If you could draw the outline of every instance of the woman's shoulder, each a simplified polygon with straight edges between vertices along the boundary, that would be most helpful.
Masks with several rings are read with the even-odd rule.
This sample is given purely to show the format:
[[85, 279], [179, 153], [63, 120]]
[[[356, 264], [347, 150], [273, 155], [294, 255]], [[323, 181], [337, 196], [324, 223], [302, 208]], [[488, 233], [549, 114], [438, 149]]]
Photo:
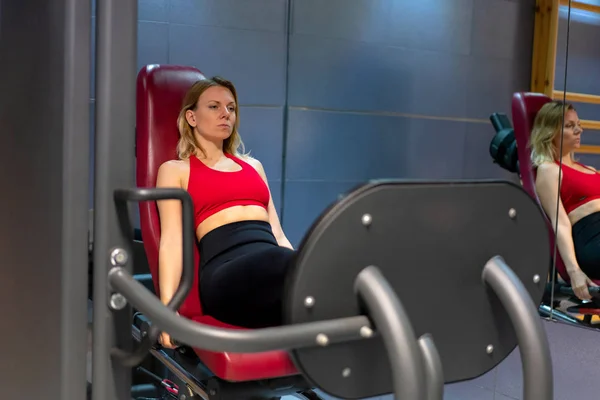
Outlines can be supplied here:
[[233, 156], [248, 164], [255, 168], [255, 169], [262, 168], [262, 165], [260, 161], [254, 157], [248, 154], [240, 154]]
[[159, 170], [161, 169], [169, 171], [182, 171], [189, 170], [190, 166], [190, 162], [189, 159], [185, 160], [176, 159], [172, 159], [164, 162], [160, 165]]
[[237, 155], [236, 157], [241, 160], [245, 162], [254, 168], [261, 176], [265, 177], [265, 172], [262, 163], [256, 158], [247, 154], [243, 155]]
[[177, 178], [179, 179], [189, 173], [190, 167], [189, 160], [184, 160], [174, 159], [163, 162], [160, 166], [157, 174], [159, 179], [170, 180]]
[[590, 165], [586, 165], [581, 163], [579, 163], [580, 165], [593, 171], [598, 172], [596, 168]]
[[558, 179], [559, 173], [559, 169], [560, 169], [558, 164], [554, 162], [544, 162], [538, 166], [536, 172], [536, 181], [548, 179]]
[[549, 173], [556, 173], [559, 169], [559, 165], [555, 162], [550, 161], [546, 161], [537, 166], [537, 170], [538, 176], [541, 172], [542, 174]]

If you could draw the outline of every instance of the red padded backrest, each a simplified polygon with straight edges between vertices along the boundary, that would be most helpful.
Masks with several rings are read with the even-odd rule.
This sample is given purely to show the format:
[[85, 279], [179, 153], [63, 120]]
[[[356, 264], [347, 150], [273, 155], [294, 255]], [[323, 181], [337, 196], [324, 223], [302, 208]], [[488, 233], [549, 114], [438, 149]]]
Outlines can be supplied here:
[[[176, 148], [179, 137], [177, 119], [185, 94], [194, 82], [206, 78], [199, 70], [192, 67], [168, 65], [147, 65], [138, 72], [136, 96], [136, 178], [138, 187], [155, 187], [158, 169], [163, 162], [177, 158]], [[160, 223], [156, 202], [140, 202], [139, 207], [142, 238], [156, 292], [159, 296], [158, 279], [158, 255], [160, 236]], [[194, 246], [194, 258], [196, 274], [192, 290], [179, 310], [181, 315], [189, 318], [202, 315], [199, 298], [197, 269], [198, 261], [198, 249]]]
[[[519, 163], [519, 169], [523, 187], [538, 204], [542, 208], [535, 186], [535, 169], [532, 164], [531, 159], [531, 152], [528, 146], [530, 135], [536, 115], [543, 105], [551, 101], [549, 97], [539, 93], [519, 92], [513, 95], [512, 104], [512, 116], [517, 147]], [[558, 272], [562, 278], [568, 281], [568, 275], [562, 259], [557, 251], [556, 266]], [[549, 237], [552, 250], [554, 249], [555, 241], [554, 230], [550, 221], [544, 213], [549, 231]]]

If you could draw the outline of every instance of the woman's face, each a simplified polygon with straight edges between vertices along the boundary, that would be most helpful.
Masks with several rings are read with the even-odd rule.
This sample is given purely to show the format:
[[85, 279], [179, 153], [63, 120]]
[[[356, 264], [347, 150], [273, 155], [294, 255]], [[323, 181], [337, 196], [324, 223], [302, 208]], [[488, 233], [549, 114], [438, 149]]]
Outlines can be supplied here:
[[187, 110], [186, 117], [189, 124], [201, 135], [205, 138], [211, 140], [225, 140], [232, 134], [236, 118], [236, 114], [237, 106], [230, 90], [221, 86], [213, 86], [205, 90], [199, 98], [195, 110]]
[[[581, 144], [581, 135], [583, 131], [577, 114], [575, 110], [569, 110], [565, 113], [564, 124], [564, 133], [562, 146], [563, 150], [563, 153], [567, 153], [579, 148]], [[554, 144], [558, 150], [560, 147], [561, 131], [559, 131], [554, 140]]]

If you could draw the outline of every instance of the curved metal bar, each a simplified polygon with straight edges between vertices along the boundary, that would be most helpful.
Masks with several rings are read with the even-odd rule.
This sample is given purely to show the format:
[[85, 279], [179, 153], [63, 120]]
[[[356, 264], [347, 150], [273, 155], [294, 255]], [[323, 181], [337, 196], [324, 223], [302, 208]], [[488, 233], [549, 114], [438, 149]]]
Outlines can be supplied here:
[[524, 400], [553, 400], [553, 381], [551, 357], [548, 340], [542, 325], [537, 308], [521, 281], [500, 256], [495, 256], [488, 261], [483, 269], [482, 278], [484, 282], [489, 285], [496, 294], [509, 315], [515, 329], [523, 366]]
[[[171, 188], [131, 188], [127, 189], [116, 189], [113, 194], [121, 228], [126, 234], [133, 230], [130, 224], [128, 201], [151, 201], [173, 199], [182, 201], [182, 233], [183, 259], [182, 274], [179, 285], [167, 306], [170, 310], [177, 310], [182, 304], [192, 288], [194, 279], [194, 261], [193, 248], [195, 240], [193, 221], [193, 204], [189, 193], [183, 189]], [[146, 335], [135, 350], [131, 352], [115, 347], [111, 349], [111, 355], [119, 361], [123, 366], [132, 367], [138, 365], [147, 357], [151, 348], [156, 342], [160, 334], [159, 328], [155, 325], [151, 325]]]
[[369, 316], [373, 319], [377, 330], [381, 335], [387, 350], [392, 370], [395, 399], [407, 400], [421, 400], [425, 398], [425, 377], [422, 358], [413, 329], [407, 314], [393, 289], [377, 267], [368, 266], [359, 273], [355, 282], [355, 289], [360, 297], [364, 302], [369, 312]]
[[423, 358], [425, 370], [425, 375], [427, 391], [426, 400], [443, 400], [444, 386], [443, 368], [440, 356], [434, 342], [431, 334], [424, 334], [419, 338], [418, 342]]
[[182, 209], [182, 274], [179, 285], [168, 305], [169, 309], [176, 310], [182, 305], [193, 286], [195, 269], [193, 248], [196, 239], [194, 230], [193, 203], [191, 197], [188, 192], [182, 189], [172, 188], [128, 188], [126, 189], [115, 189], [114, 194], [115, 202], [123, 207], [127, 201], [145, 201], [168, 200], [173, 199], [181, 201]]
[[360, 329], [365, 326], [371, 328], [371, 324], [368, 318], [364, 316], [359, 316], [287, 326], [269, 328], [246, 330], [219, 328], [195, 322], [179, 316], [167, 307], [154, 295], [122, 268], [114, 267], [109, 272], [109, 281], [113, 288], [120, 293], [137, 309], [162, 330], [169, 333], [174, 339], [193, 347], [213, 351], [221, 352], [228, 351], [233, 352], [252, 353], [276, 350], [287, 350], [302, 347], [312, 347], [338, 342], [361, 339]]

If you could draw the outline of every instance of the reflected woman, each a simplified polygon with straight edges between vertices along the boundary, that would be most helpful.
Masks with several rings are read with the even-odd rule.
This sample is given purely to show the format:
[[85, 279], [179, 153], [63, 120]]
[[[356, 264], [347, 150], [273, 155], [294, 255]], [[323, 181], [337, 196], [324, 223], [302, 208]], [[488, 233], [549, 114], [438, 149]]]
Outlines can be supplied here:
[[530, 139], [530, 145], [533, 165], [537, 168], [536, 189], [542, 206], [555, 229], [557, 246], [568, 273], [572, 287], [577, 297], [583, 300], [590, 300], [588, 286], [598, 286], [590, 279], [600, 279], [600, 174], [593, 167], [581, 164], [574, 159], [573, 152], [581, 146], [582, 127], [575, 108], [570, 104], [557, 101], [553, 101], [544, 105], [537, 114]]

